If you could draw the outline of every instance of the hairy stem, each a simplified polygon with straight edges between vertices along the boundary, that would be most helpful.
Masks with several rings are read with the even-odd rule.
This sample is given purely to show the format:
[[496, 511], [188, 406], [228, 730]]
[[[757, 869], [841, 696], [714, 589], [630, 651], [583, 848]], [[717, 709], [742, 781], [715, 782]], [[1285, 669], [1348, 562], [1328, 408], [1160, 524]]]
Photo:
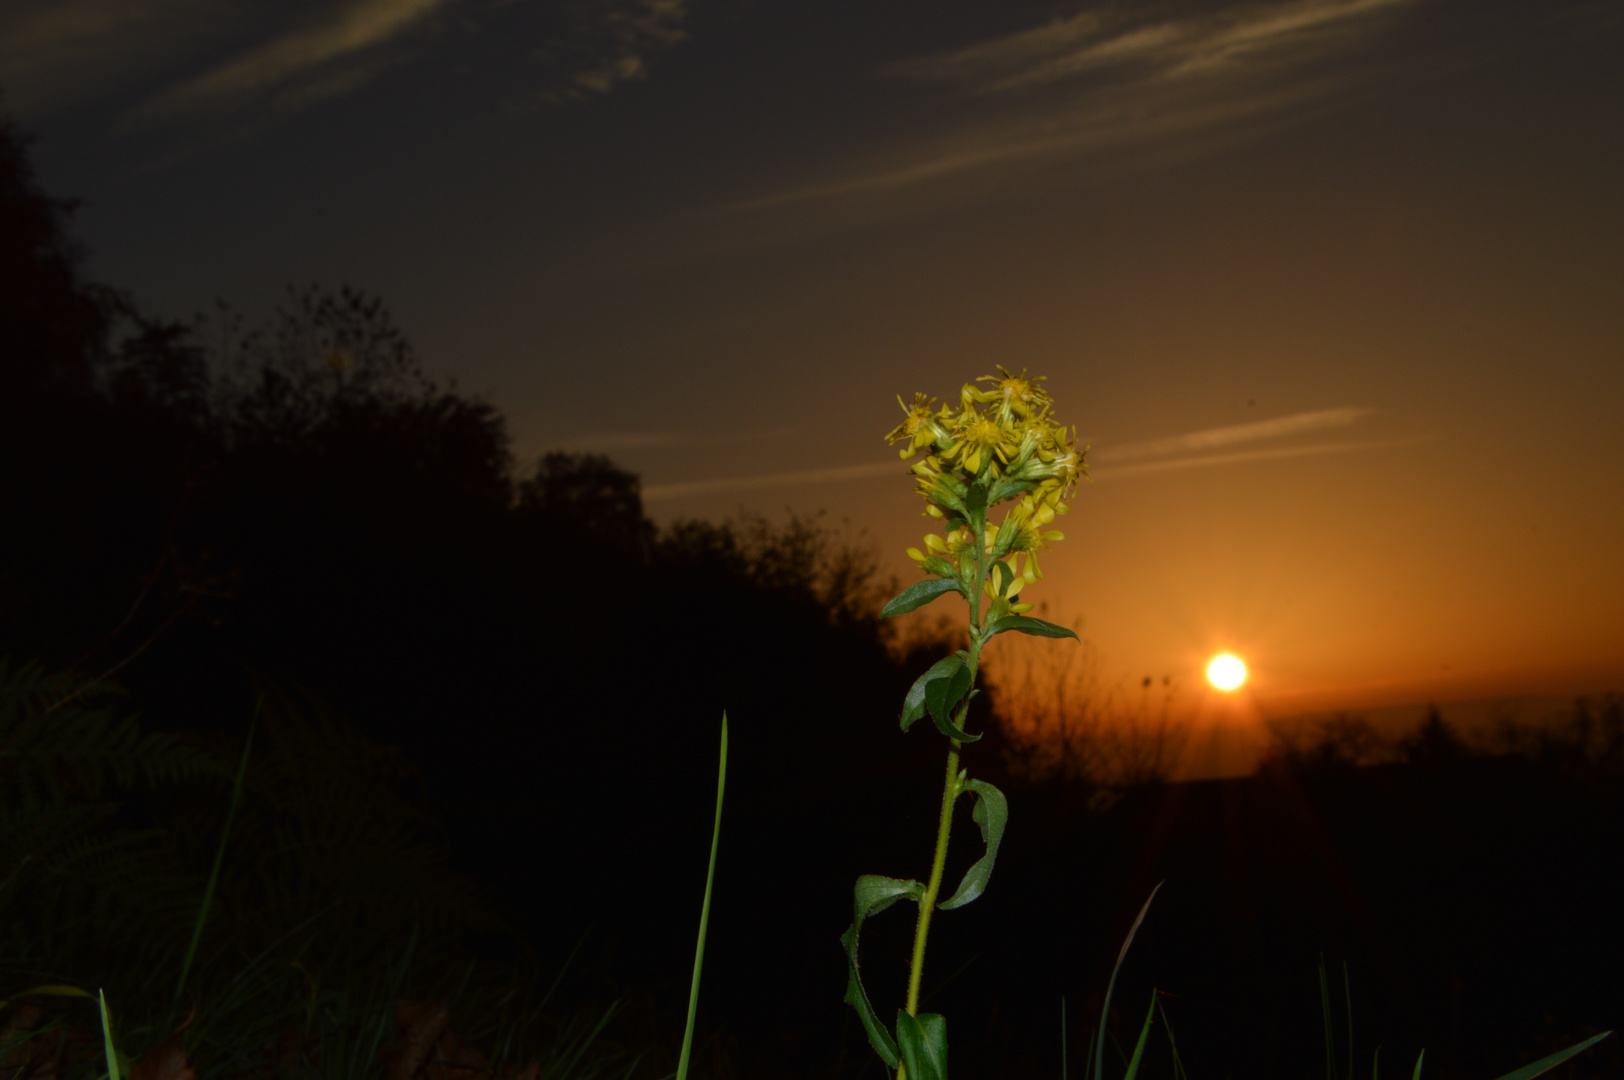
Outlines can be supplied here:
[[[919, 902], [905, 1008], [909, 1016], [917, 1015], [924, 959], [930, 923], [943, 876], [954, 807], [957, 797], [965, 790], [959, 767], [961, 742], [951, 738], [932, 866], [925, 891]], [[980, 637], [982, 593], [988, 567], [984, 549], [982, 520], [976, 519], [970, 523], [976, 540], [976, 572], [970, 607], [970, 644], [968, 666], [971, 676], [971, 684], [956, 719], [961, 731], [966, 729], [970, 698], [973, 694], [982, 642]], [[907, 1080], [906, 1064], [898, 1063], [897, 1080]]]
[[953, 806], [960, 791], [958, 774], [960, 743], [954, 739], [947, 760], [947, 769], [932, 866], [924, 894], [920, 902], [907, 992], [906, 1011], [909, 1015], [916, 1015], [929, 925], [943, 875], [950, 831]]

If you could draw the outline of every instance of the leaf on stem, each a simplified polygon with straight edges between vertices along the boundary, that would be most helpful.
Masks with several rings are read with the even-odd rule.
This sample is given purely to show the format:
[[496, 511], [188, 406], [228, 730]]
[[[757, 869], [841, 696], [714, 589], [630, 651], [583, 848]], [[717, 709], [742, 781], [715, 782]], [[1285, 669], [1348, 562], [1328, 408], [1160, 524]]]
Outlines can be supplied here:
[[1012, 630], [1035, 636], [1054, 638], [1077, 638], [1077, 634], [1071, 629], [1029, 616], [1011, 615], [996, 620], [986, 628], [985, 635], [988, 638], [1003, 632]]
[[945, 1018], [938, 1014], [923, 1014], [912, 1017], [904, 1010], [899, 1010], [897, 1022], [897, 1040], [909, 1080], [946, 1080], [947, 1047], [945, 1029]]
[[[987, 482], [991, 473], [985, 473], [970, 484], [964, 500], [967, 519], [978, 526], [972, 530], [976, 534], [980, 533], [979, 523], [983, 520], [990, 504]], [[980, 538], [977, 534], [976, 539], [979, 544]]]
[[927, 692], [933, 682], [952, 678], [957, 670], [965, 667], [964, 658], [958, 653], [937, 662], [915, 681], [905, 697], [904, 708], [900, 717], [901, 729], [906, 732], [927, 711]]
[[902, 899], [910, 899], [917, 903], [923, 896], [924, 886], [917, 881], [894, 879], [876, 875], [863, 875], [857, 879], [854, 889], [854, 920], [840, 938], [848, 959], [849, 973], [845, 1001], [857, 1011], [873, 1048], [889, 1067], [895, 1067], [899, 1061], [896, 1042], [877, 1017], [861, 981], [858, 957], [858, 939], [860, 927], [866, 918], [881, 911]]
[[968, 666], [961, 664], [947, 676], [935, 679], [925, 685], [925, 697], [927, 708], [938, 729], [949, 738], [965, 742], [977, 741], [981, 736], [972, 736], [961, 730], [952, 723], [952, 712], [969, 691], [972, 679]]
[[961, 743], [972, 743], [979, 740], [984, 736], [977, 734], [973, 735], [953, 725], [951, 721], [936, 715], [932, 714], [933, 721], [940, 732], [948, 738], [956, 740]]
[[978, 898], [984, 891], [991, 874], [1008, 816], [1007, 800], [1001, 791], [992, 784], [973, 779], [965, 786], [978, 796], [973, 812], [973, 819], [980, 828], [986, 848], [986, 854], [970, 867], [952, 897], [937, 906], [945, 910], [961, 907]]
[[895, 616], [911, 612], [929, 603], [942, 595], [959, 590], [958, 581], [947, 578], [921, 580], [910, 586], [886, 604], [881, 613], [882, 618]]

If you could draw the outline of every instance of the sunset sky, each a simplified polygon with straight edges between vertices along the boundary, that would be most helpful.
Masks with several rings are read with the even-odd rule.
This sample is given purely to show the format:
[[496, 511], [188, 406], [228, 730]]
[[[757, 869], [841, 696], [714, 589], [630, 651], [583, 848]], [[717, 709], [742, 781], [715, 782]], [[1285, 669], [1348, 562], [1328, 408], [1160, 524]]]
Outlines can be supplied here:
[[75, 222], [93, 276], [128, 290], [147, 312], [182, 318], [224, 299], [251, 315], [267, 312], [293, 283], [352, 284], [385, 299], [430, 368], [506, 411], [522, 462], [552, 448], [603, 452], [642, 476], [656, 518], [827, 510], [876, 542], [888, 571], [912, 578], [903, 550], [928, 530], [904, 468], [882, 438], [914, 390], [945, 397], [998, 363], [1047, 375], [1059, 418], [1076, 426], [1094, 465], [1034, 596], [1067, 622], [1079, 616], [1111, 679], [1171, 675], [1196, 702], [1207, 657], [1230, 648], [1251, 665], [1247, 708], [1272, 715], [1337, 706], [1624, 689], [1624, 3], [1569, 0], [1172, 0], [1166, 3], [675, 0], [9, 0], [0, 11], [0, 102], [32, 133], [42, 184], [85, 201]]

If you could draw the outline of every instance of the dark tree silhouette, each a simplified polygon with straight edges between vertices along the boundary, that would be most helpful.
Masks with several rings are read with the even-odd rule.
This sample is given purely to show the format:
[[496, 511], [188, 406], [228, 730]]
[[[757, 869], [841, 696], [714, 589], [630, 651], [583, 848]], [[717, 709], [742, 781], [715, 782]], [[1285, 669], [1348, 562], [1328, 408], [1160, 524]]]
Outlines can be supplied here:
[[1401, 742], [1401, 751], [1405, 762], [1412, 765], [1439, 768], [1459, 761], [1470, 754], [1467, 746], [1453, 727], [1445, 721], [1439, 708], [1429, 704], [1425, 718], [1420, 726]]
[[80, 254], [67, 236], [66, 223], [76, 204], [48, 196], [39, 188], [27, 155], [28, 139], [7, 116], [0, 115], [0, 358], [0, 406], [10, 426], [28, 417], [22, 406], [63, 397], [71, 400], [87, 394], [120, 300], [110, 290], [87, 283], [79, 275]]
[[656, 531], [644, 515], [639, 477], [616, 467], [606, 456], [552, 452], [541, 456], [533, 476], [517, 484], [517, 512], [522, 521], [545, 521], [561, 530], [556, 539], [563, 543], [608, 545], [615, 553], [638, 562], [647, 558]]

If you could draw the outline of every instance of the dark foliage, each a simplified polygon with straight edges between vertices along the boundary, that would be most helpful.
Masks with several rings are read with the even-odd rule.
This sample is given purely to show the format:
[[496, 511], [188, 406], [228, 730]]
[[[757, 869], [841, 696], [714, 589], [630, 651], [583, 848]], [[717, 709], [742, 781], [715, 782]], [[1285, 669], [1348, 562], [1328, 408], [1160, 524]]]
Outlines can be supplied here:
[[[603, 978], [653, 983], [686, 964], [720, 715], [731, 712], [736, 748], [729, 841], [738, 893], [816, 896], [832, 924], [843, 916], [860, 824], [891, 800], [929, 809], [936, 744], [895, 731], [895, 707], [920, 663], [897, 661], [876, 614], [886, 589], [867, 554], [815, 518], [682, 524], [658, 534], [642, 512], [637, 479], [602, 458], [551, 454], [515, 483], [502, 417], [487, 404], [425, 378], [401, 332], [378, 301], [349, 290], [296, 290], [264, 326], [248, 327], [227, 311], [189, 327], [143, 320], [129, 305], [92, 309], [61, 230], [63, 209], [34, 188], [13, 131], [5, 131], [14, 211], [42, 236], [31, 273], [62, 294], [52, 306], [8, 290], [0, 300], [18, 346], [1, 359], [11, 379], [0, 494], [7, 527], [0, 545], [0, 655], [39, 658], [80, 686], [116, 674], [152, 728], [216, 739], [242, 738], [257, 690], [271, 685], [315, 711], [344, 717], [367, 741], [395, 746], [422, 769], [427, 811], [446, 827], [458, 868], [494, 889], [507, 920], [532, 935], [546, 968], [591, 927]], [[320, 842], [325, 824], [289, 809], [284, 833], [244, 825], [278, 890], [315, 888], [269, 853]], [[330, 788], [327, 815], [366, 829], [365, 804], [332, 804], [347, 787], [385, 797], [348, 773], [362, 764], [343, 756], [313, 775]], [[838, 951], [820, 923], [805, 920], [784, 937], [811, 961]], [[75, 337], [55, 333], [77, 311]], [[321, 864], [359, 873], [358, 860]]]

